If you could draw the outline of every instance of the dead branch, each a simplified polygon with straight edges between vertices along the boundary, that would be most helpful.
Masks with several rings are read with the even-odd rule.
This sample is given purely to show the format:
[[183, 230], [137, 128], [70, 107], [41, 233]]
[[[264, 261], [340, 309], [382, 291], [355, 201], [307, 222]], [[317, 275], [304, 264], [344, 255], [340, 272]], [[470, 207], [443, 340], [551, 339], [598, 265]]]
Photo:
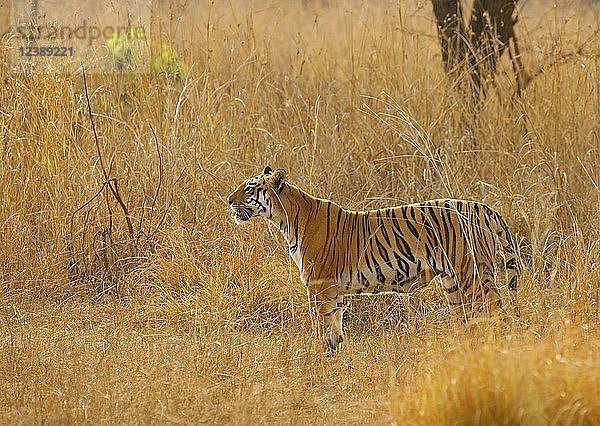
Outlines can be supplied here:
[[[82, 69], [84, 88], [87, 105], [88, 113], [94, 137], [98, 157], [105, 181], [103, 187], [108, 186], [108, 187], [121, 208], [124, 214], [130, 237], [133, 241], [134, 237], [134, 231], [130, 214], [126, 205], [123, 201], [118, 190], [117, 178], [110, 179], [109, 174], [105, 167], [95, 125], [88, 91], [86, 75], [84, 67], [82, 63]], [[108, 208], [111, 215], [110, 222], [111, 220], [111, 225], [110, 230], [112, 227], [112, 212], [108, 203], [108, 196], [107, 199]]]
[[163, 164], [160, 146], [159, 145], [158, 139], [154, 130], [150, 124], [150, 128], [152, 132], [156, 146], [157, 153], [159, 160], [159, 179], [155, 193], [152, 201], [151, 210], [154, 210], [155, 205], [161, 188], [162, 182], [163, 168]]
[[[522, 90], [529, 86], [533, 81], [536, 78], [545, 73], [550, 69], [564, 64], [574, 58], [584, 55], [585, 47], [591, 42], [597, 39], [600, 34], [600, 29], [597, 29], [572, 52], [571, 52], [556, 56], [546, 63], [539, 66], [529, 75], [527, 75], [523, 82]], [[600, 57], [600, 53], [594, 53], [587, 56], [593, 58]]]

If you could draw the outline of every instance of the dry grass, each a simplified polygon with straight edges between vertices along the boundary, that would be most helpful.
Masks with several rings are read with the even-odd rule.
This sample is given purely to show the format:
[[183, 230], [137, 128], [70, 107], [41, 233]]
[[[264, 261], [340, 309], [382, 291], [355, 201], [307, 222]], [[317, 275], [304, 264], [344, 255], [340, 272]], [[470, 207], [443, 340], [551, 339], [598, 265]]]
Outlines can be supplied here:
[[[0, 358], [0, 423], [250, 423], [547, 424], [595, 424], [600, 422], [599, 306], [600, 290], [600, 113], [598, 7], [574, 1], [551, 8], [544, 2], [526, 2], [519, 25], [527, 69], [546, 66], [519, 100], [514, 98], [508, 62], [477, 119], [473, 119], [443, 75], [430, 5], [411, 2], [330, 2], [330, 8], [265, 0], [172, 8], [166, 14], [160, 37], [175, 44], [190, 72], [180, 80], [153, 75], [89, 75], [88, 85], [104, 160], [131, 215], [135, 234], [130, 236], [121, 207], [107, 190], [92, 200], [104, 181], [90, 127], [81, 76], [12, 75], [5, 50], [0, 63]], [[236, 228], [223, 201], [236, 182], [267, 164], [288, 169], [291, 180], [315, 194], [331, 197], [347, 207], [366, 208], [445, 196], [485, 201], [503, 214], [518, 236], [524, 271], [518, 296], [525, 325], [492, 320], [466, 327], [450, 319], [436, 286], [411, 296], [355, 299], [348, 321], [349, 345], [337, 357], [324, 358], [308, 317], [304, 291], [278, 235], [262, 222]]]
[[455, 342], [438, 347], [417, 363], [416, 373], [409, 372], [408, 385], [402, 387], [393, 403], [399, 423], [405, 423], [407, 419], [416, 424], [496, 424], [515, 425], [520, 424], [535, 425], [558, 424], [598, 424], [600, 420], [600, 408], [597, 401], [600, 388], [598, 356], [600, 351], [597, 339], [598, 329], [592, 330], [587, 327], [572, 327], [567, 324], [557, 325], [557, 329], [540, 338], [517, 335], [517, 342], [513, 341], [514, 334], [499, 338], [493, 335], [475, 336], [473, 332]]

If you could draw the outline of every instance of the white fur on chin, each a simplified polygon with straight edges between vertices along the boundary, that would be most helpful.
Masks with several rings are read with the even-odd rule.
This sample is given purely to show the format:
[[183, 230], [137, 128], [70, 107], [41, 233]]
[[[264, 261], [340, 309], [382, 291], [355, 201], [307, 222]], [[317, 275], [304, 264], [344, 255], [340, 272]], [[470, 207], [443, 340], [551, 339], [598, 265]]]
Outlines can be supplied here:
[[250, 220], [250, 218], [246, 220], [241, 220], [243, 219], [239, 218], [237, 214], [234, 214], [234, 222], [238, 225], [247, 225]]

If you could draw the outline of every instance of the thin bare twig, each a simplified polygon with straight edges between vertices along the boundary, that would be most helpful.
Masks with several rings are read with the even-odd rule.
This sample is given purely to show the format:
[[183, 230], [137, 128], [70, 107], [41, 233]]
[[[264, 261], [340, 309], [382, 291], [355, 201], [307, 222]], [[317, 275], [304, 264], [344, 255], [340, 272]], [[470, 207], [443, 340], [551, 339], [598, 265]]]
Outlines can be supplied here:
[[[118, 188], [117, 179], [113, 178], [114, 179], [109, 178], [109, 174], [105, 167], [103, 158], [95, 125], [88, 91], [87, 80], [84, 66], [82, 65], [82, 69], [84, 88], [87, 105], [88, 113], [94, 137], [97, 152], [100, 164], [105, 180], [103, 187], [108, 186], [116, 200], [120, 206], [124, 214], [130, 237], [133, 241], [134, 237], [134, 231], [130, 214], [127, 207], [119, 193]], [[111, 217], [112, 213], [109, 206], [108, 206]], [[111, 219], [111, 229], [112, 227], [112, 218]]]
[[97, 134], [92, 112], [90, 98], [89, 98], [87, 82], [85, 69], [82, 63], [82, 69], [84, 88], [87, 105], [88, 113], [94, 137], [96, 149], [100, 164], [104, 177], [105, 182], [103, 186], [106, 185], [109, 179], [109, 176], [104, 164], [103, 158], [99, 144], [99, 140]]
[[128, 228], [129, 234], [132, 240], [134, 239], [134, 231], [130, 215], [126, 205], [122, 199], [118, 189], [118, 179], [112, 179], [108, 182], [112, 192], [124, 213], [126, 221]]
[[150, 124], [150, 128], [152, 132], [156, 146], [156, 149], [159, 160], [159, 179], [157, 187], [152, 202], [151, 209], [154, 210], [155, 205], [162, 185], [163, 167], [163, 162], [160, 148], [158, 139], [156, 135], [155, 131]]
[[105, 181], [100, 188], [95, 194], [93, 197], [92, 197], [85, 203], [76, 209], [71, 215], [70, 226], [70, 230], [71, 240], [72, 242], [73, 236], [74, 218], [76, 214], [88, 205], [100, 195], [104, 189], [104, 188], [107, 184], [107, 181]]
[[[587, 44], [596, 39], [600, 33], [600, 29], [597, 29], [572, 52], [556, 56], [551, 60], [537, 68], [532, 74], [527, 76], [523, 83], [523, 89], [530, 85], [534, 79], [543, 74], [553, 67], [564, 64], [571, 59], [582, 55]], [[592, 58], [600, 56], [600, 53], [593, 53], [588, 57]]]
[[[154, 230], [151, 234], [152, 235], [156, 234], [162, 226], [164, 222], [166, 219], [167, 214], [170, 209], [172, 205], [174, 200], [174, 196], [172, 194], [168, 206], [163, 213], [163, 214], [159, 222], [156, 226]], [[185, 166], [184, 168], [177, 179], [176, 179], [172, 185], [173, 187], [177, 187], [179, 182], [183, 176], [186, 171], [186, 170]]]

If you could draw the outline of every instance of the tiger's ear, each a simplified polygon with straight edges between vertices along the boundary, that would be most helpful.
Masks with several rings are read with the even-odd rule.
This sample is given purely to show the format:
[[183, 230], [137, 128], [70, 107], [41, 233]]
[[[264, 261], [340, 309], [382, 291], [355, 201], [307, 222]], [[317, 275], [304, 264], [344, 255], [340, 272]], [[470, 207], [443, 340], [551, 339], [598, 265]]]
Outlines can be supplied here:
[[270, 166], [266, 166], [263, 171], [263, 175], [268, 175], [272, 174], [273, 171], [271, 167]]
[[287, 180], [287, 172], [283, 169], [279, 169], [274, 171], [268, 176], [268, 180], [271, 186], [275, 191], [277, 193], [281, 192]]

